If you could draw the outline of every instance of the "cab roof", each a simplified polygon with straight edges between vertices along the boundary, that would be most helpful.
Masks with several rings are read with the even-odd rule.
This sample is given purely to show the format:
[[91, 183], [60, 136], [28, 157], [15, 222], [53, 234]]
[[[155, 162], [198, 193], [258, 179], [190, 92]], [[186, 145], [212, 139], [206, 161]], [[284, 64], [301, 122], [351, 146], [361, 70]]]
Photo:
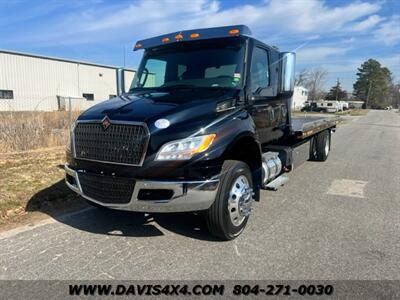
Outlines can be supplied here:
[[238, 36], [251, 36], [251, 32], [249, 28], [245, 25], [231, 25], [233, 26], [228, 26], [187, 30], [170, 33], [147, 39], [137, 41], [134, 48], [134, 51], [164, 45], [176, 43], [183, 41], [201, 40], [218, 38]]

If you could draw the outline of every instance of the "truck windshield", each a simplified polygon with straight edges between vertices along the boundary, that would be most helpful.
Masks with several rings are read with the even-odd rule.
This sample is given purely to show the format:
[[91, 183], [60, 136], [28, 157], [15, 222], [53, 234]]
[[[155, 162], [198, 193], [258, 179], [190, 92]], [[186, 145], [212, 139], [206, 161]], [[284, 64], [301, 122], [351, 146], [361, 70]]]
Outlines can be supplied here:
[[203, 41], [181, 43], [154, 50], [146, 51], [139, 68], [130, 88], [130, 91], [140, 90], [155, 89], [194, 88], [237, 88], [241, 86], [243, 78], [243, 64], [244, 46], [242, 41], [238, 39], [233, 40]]

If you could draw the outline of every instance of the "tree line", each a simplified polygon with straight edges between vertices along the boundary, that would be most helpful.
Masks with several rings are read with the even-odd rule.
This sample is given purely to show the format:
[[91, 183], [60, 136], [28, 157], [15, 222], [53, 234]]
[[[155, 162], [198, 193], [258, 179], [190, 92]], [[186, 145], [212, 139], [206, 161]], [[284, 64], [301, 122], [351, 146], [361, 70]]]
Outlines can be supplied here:
[[308, 99], [313, 100], [323, 99], [330, 100], [354, 100], [363, 101], [365, 107], [378, 109], [390, 106], [396, 107], [400, 107], [400, 83], [395, 83], [393, 76], [389, 69], [382, 66], [376, 59], [367, 59], [357, 70], [357, 78], [353, 86], [353, 93], [349, 93], [341, 87], [339, 78], [335, 84], [327, 93], [324, 89], [328, 72], [321, 68], [305, 70], [300, 71], [296, 76], [295, 85], [304, 87], [308, 89]]

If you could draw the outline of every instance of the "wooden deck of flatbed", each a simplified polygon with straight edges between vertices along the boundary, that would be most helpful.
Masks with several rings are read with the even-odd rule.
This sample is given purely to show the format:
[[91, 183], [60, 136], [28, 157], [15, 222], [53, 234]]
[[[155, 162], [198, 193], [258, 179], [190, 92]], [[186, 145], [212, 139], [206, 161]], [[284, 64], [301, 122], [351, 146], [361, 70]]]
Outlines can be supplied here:
[[291, 124], [292, 130], [292, 134], [296, 136], [299, 139], [303, 139], [329, 128], [335, 127], [339, 120], [339, 117], [336, 116], [332, 117], [310, 116], [293, 116]]

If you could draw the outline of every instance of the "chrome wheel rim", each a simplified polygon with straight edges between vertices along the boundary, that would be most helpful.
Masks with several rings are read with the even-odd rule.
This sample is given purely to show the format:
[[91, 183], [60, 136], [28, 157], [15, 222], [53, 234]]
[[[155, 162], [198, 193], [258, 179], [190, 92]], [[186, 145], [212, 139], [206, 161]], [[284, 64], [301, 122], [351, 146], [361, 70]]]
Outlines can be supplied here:
[[234, 182], [230, 190], [228, 202], [228, 209], [232, 224], [235, 226], [240, 226], [244, 222], [245, 218], [249, 215], [251, 211], [252, 195], [252, 189], [250, 186], [248, 179], [244, 175], [240, 175]]
[[327, 140], [325, 146], [325, 156], [327, 156], [329, 152], [330, 148], [330, 140], [328, 135]]

